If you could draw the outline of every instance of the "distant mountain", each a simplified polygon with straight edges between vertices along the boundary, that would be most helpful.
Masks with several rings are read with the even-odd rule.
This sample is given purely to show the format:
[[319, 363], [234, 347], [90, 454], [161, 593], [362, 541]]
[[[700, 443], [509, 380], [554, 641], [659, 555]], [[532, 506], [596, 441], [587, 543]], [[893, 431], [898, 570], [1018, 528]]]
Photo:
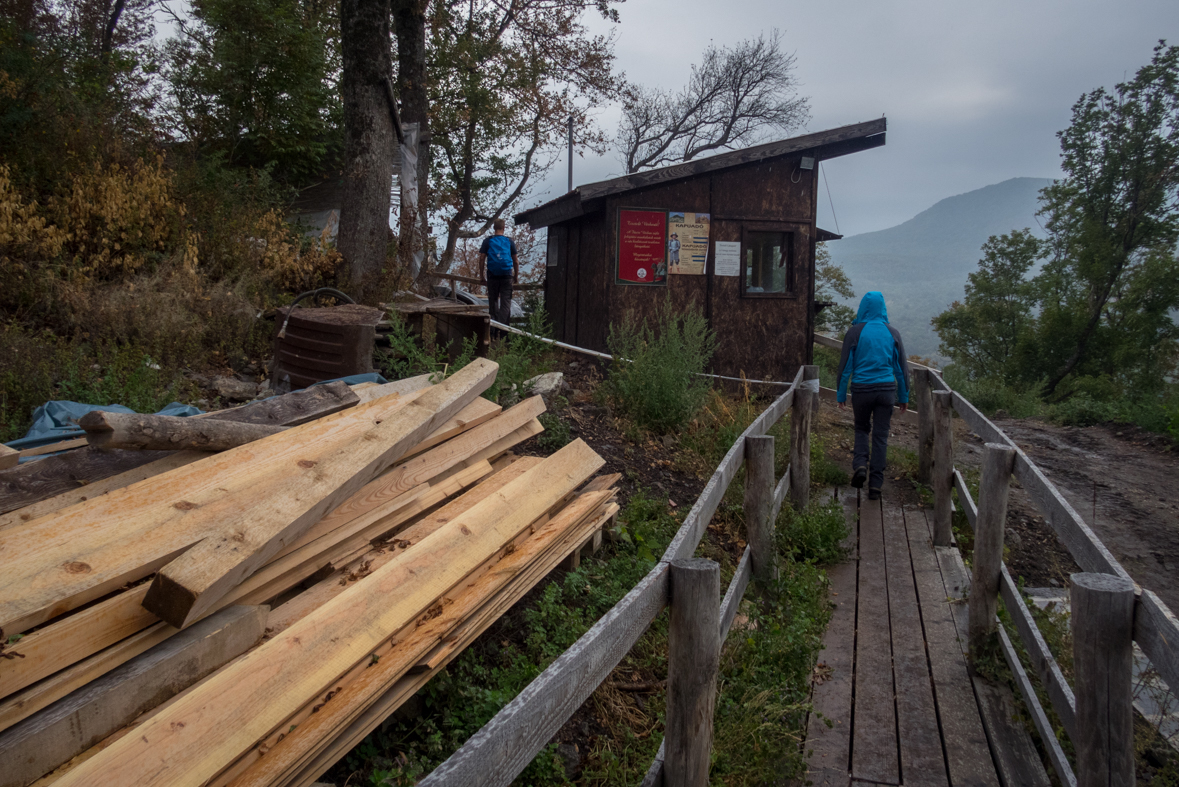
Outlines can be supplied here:
[[962, 299], [968, 274], [976, 270], [984, 242], [991, 236], [1029, 227], [1039, 236], [1043, 235], [1036, 218], [1039, 190], [1053, 182], [1046, 178], [1016, 178], [942, 200], [913, 218], [889, 229], [852, 236], [827, 244], [833, 258], [850, 276], [858, 301], [865, 291], [878, 290], [884, 293], [891, 323], [902, 332], [908, 353], [930, 356], [937, 354], [938, 339], [929, 324], [932, 317], [946, 309], [953, 301]]

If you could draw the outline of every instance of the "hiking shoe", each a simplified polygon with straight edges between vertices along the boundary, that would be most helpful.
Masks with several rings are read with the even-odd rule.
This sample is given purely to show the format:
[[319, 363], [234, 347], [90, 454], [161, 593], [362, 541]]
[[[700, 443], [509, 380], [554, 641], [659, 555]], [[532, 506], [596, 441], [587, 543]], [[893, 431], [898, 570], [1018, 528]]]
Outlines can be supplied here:
[[859, 489], [863, 487], [868, 475], [867, 469], [864, 467], [860, 467], [855, 469], [851, 482], [851, 485], [855, 488]]
[[870, 501], [880, 500], [881, 496], [881, 490], [873, 488], [869, 490], [869, 494], [868, 497]]

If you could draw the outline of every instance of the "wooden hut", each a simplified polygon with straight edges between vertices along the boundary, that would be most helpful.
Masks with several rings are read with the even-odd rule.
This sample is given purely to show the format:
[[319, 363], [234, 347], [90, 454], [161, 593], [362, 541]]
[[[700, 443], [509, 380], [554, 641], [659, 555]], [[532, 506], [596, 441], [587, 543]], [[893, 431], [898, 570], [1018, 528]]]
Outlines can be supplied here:
[[815, 243], [839, 237], [816, 226], [820, 161], [884, 145], [886, 121], [882, 118], [581, 186], [559, 198], [516, 215], [516, 222], [548, 229], [545, 301], [558, 340], [605, 352], [609, 325], [631, 312], [642, 318], [652, 314], [665, 298], [681, 310], [696, 302], [702, 308], [719, 341], [712, 371], [723, 375], [784, 381], [813, 356]]

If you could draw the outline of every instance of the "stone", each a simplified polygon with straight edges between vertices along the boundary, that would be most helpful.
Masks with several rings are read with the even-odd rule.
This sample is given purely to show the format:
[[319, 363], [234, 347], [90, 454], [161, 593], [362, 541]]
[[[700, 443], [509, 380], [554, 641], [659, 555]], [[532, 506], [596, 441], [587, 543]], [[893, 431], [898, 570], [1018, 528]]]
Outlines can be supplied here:
[[557, 753], [563, 762], [567, 777], [572, 780], [576, 778], [579, 774], [581, 769], [581, 758], [577, 745], [570, 743], [562, 743], [557, 746]]
[[533, 377], [522, 384], [523, 389], [531, 395], [540, 395], [547, 405], [551, 406], [553, 398], [560, 394], [565, 389], [564, 374], [559, 372], [550, 372]]
[[258, 384], [241, 381], [227, 377], [218, 377], [210, 380], [210, 386], [224, 402], [243, 402], [251, 400], [258, 394]]
[[1017, 549], [1021, 548], [1022, 544], [1022, 539], [1018, 532], [1009, 529], [1005, 531], [1006, 538], [1007, 542], [1012, 548]]

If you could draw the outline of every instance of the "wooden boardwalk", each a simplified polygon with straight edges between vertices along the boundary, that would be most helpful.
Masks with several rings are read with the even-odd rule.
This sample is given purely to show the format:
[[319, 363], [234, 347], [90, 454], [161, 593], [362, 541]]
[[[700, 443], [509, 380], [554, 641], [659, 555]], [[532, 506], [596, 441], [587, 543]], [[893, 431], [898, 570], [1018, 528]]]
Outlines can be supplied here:
[[810, 720], [806, 748], [812, 751], [808, 779], [817, 786], [862, 784], [999, 787], [1000, 783], [964, 654], [966, 605], [954, 601], [963, 597], [966, 576], [956, 549], [932, 547], [932, 531], [923, 509], [903, 505], [893, 496], [873, 503], [852, 488], [840, 493], [850, 529], [850, 560], [829, 570], [832, 600], [836, 607], [827, 634], [812, 698], [817, 712]]

